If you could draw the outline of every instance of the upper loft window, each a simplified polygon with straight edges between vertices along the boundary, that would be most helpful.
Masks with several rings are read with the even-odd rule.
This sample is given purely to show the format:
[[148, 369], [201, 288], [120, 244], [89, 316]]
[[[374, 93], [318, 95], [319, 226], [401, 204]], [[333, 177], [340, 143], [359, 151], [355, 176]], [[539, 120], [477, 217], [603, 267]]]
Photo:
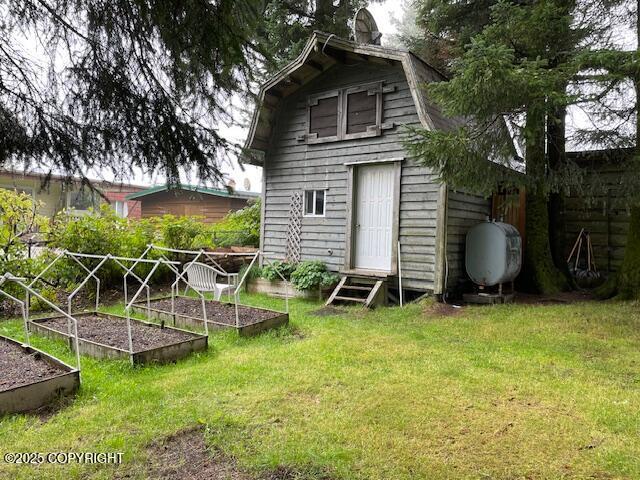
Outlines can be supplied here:
[[381, 107], [379, 104], [380, 95], [376, 90], [372, 91], [366, 88], [349, 89], [345, 93], [346, 114], [345, 123], [345, 134], [347, 137], [370, 133], [373, 135], [379, 135], [380, 131], [381, 117]]
[[309, 96], [307, 115], [307, 132], [303, 139], [309, 143], [317, 143], [375, 136], [381, 135], [382, 128], [382, 98], [383, 88], [382, 81], [360, 86], [346, 88]]
[[337, 94], [323, 98], [316, 97], [309, 105], [309, 134], [314, 136], [319, 139], [324, 138], [337, 139], [339, 122], [338, 113], [339, 95]]

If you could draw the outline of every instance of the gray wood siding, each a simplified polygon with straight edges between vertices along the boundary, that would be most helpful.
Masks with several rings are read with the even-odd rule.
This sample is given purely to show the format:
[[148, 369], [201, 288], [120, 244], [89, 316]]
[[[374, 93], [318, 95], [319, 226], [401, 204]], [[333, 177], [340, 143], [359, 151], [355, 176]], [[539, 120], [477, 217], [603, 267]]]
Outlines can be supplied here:
[[491, 214], [491, 201], [478, 196], [457, 191], [449, 190], [448, 195], [447, 222], [447, 246], [446, 250], [448, 270], [447, 287], [451, 288], [456, 286], [459, 280], [467, 277], [464, 263], [466, 234], [471, 227], [482, 221]]
[[[419, 121], [410, 91], [401, 67], [373, 65], [364, 62], [353, 66], [335, 66], [294, 95], [282, 101], [270, 148], [265, 157], [265, 192], [263, 249], [273, 258], [283, 258], [285, 254], [286, 236], [291, 195], [296, 191], [311, 189], [327, 189], [326, 214], [324, 218], [303, 218], [301, 238], [303, 260], [322, 260], [335, 272], [344, 266], [347, 213], [347, 162], [406, 157], [401, 141], [404, 133], [401, 125], [418, 125]], [[383, 95], [383, 122], [394, 122], [397, 127], [383, 131], [382, 136], [309, 145], [296, 139], [306, 131], [306, 98], [310, 94], [379, 80], [383, 80], [386, 86], [395, 86], [395, 91]], [[404, 287], [429, 291], [433, 286], [435, 255], [435, 234], [438, 188], [428, 170], [407, 158], [402, 164], [399, 230]]]

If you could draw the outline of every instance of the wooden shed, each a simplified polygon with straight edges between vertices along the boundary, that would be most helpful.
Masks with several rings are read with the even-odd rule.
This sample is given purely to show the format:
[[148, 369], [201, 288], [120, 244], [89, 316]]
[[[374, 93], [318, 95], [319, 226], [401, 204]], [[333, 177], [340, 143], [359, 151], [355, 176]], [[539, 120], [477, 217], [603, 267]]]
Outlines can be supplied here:
[[[400, 264], [404, 288], [440, 294], [464, 276], [464, 243], [467, 230], [490, 215], [490, 200], [472, 194], [454, 191], [439, 181], [434, 173], [409, 156], [402, 143], [409, 139], [406, 126], [420, 126], [427, 129], [448, 130], [461, 124], [461, 119], [446, 118], [426, 95], [423, 84], [445, 80], [439, 72], [413, 53], [369, 44], [360, 44], [316, 31], [311, 37], [299, 57], [263, 85], [259, 93], [260, 103], [253, 116], [246, 145], [251, 153], [249, 162], [264, 167], [261, 247], [271, 258], [297, 260], [323, 260], [331, 270], [342, 273], [341, 285], [357, 287], [348, 278], [371, 278], [374, 284], [397, 285]], [[355, 299], [355, 294], [337, 291], [338, 296]]]
[[182, 185], [178, 188], [169, 188], [165, 186], [157, 186], [129, 195], [126, 199], [139, 201], [141, 206], [141, 216], [144, 218], [169, 214], [177, 216], [194, 216], [203, 217], [204, 223], [215, 223], [224, 217], [227, 213], [244, 208], [250, 200], [258, 198], [259, 194], [251, 192], [240, 192], [186, 185]]

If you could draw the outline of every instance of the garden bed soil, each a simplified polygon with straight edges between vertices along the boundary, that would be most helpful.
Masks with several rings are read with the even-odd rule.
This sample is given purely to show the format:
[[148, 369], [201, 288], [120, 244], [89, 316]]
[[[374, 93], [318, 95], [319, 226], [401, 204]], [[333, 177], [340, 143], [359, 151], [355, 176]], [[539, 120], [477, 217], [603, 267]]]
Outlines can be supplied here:
[[[83, 339], [125, 350], [129, 349], [126, 318], [108, 317], [93, 315], [77, 316], [78, 326], [78, 336]], [[178, 342], [190, 340], [194, 337], [187, 332], [166, 328], [157, 328], [131, 320], [133, 346], [134, 352], [147, 350], [174, 344]], [[66, 317], [55, 317], [38, 323], [65, 334], [69, 331]]]
[[[207, 324], [209, 328], [235, 328], [241, 336], [254, 336], [264, 331], [286, 325], [289, 318], [288, 314], [272, 310], [242, 305], [238, 305], [238, 325], [236, 325], [235, 304], [209, 300], [205, 300], [207, 316]], [[133, 307], [133, 312], [166, 322], [170, 322], [175, 326], [202, 330], [204, 326], [202, 306], [202, 299], [193, 297], [175, 296], [174, 314], [171, 313], [171, 297], [163, 297], [152, 299], [148, 311], [146, 301], [137, 302]]]
[[[208, 322], [217, 323], [236, 327], [235, 307], [234, 304], [221, 302], [209, 301], [205, 301]], [[281, 315], [283, 315], [279, 312], [239, 305], [238, 310], [239, 326], [246, 326], [261, 322]], [[203, 319], [202, 303], [200, 299], [183, 297], [175, 297], [174, 313], [199, 319]], [[152, 300], [151, 305], [152, 308], [167, 312], [171, 312], [171, 298], [164, 299]]]
[[0, 379], [0, 392], [19, 386], [37, 382], [66, 372], [62, 367], [45, 361], [37, 352], [30, 353], [26, 351], [19, 345], [0, 340], [0, 372], [2, 372]]
[[[111, 314], [91, 312], [73, 314], [78, 322], [78, 344], [80, 352], [99, 359], [116, 359], [129, 358], [134, 364], [157, 363], [169, 363], [185, 357], [194, 352], [207, 350], [209, 341], [206, 336], [187, 331], [145, 322], [131, 318], [133, 353], [129, 353], [127, 322], [125, 317]], [[68, 332], [68, 322], [66, 317], [55, 316], [41, 318], [30, 321], [30, 327], [34, 333], [57, 339], [67, 340], [73, 349], [75, 342]]]
[[0, 401], [0, 414], [26, 412], [47, 407], [61, 396], [75, 392], [80, 384], [79, 371], [41, 351], [6, 337], [0, 336]]

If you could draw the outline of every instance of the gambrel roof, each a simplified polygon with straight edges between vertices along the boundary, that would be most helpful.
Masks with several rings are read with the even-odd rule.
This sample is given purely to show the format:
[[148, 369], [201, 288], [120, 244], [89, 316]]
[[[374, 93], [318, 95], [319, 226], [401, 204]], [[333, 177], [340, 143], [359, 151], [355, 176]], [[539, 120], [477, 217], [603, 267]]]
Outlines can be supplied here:
[[[357, 60], [383, 64], [400, 64], [405, 74], [417, 111], [418, 116], [423, 127], [430, 130], [448, 130], [459, 124], [460, 120], [445, 117], [435, 105], [427, 100], [422, 83], [445, 80], [443, 75], [410, 51], [366, 44], [360, 44], [342, 39], [334, 35], [316, 31], [312, 35], [299, 56], [261, 86], [258, 98], [258, 105], [253, 115], [245, 147], [250, 150], [265, 151], [269, 145], [276, 113], [280, 100], [292, 94], [333, 66], [349, 60]], [[256, 164], [262, 163], [254, 158], [246, 161]]]

